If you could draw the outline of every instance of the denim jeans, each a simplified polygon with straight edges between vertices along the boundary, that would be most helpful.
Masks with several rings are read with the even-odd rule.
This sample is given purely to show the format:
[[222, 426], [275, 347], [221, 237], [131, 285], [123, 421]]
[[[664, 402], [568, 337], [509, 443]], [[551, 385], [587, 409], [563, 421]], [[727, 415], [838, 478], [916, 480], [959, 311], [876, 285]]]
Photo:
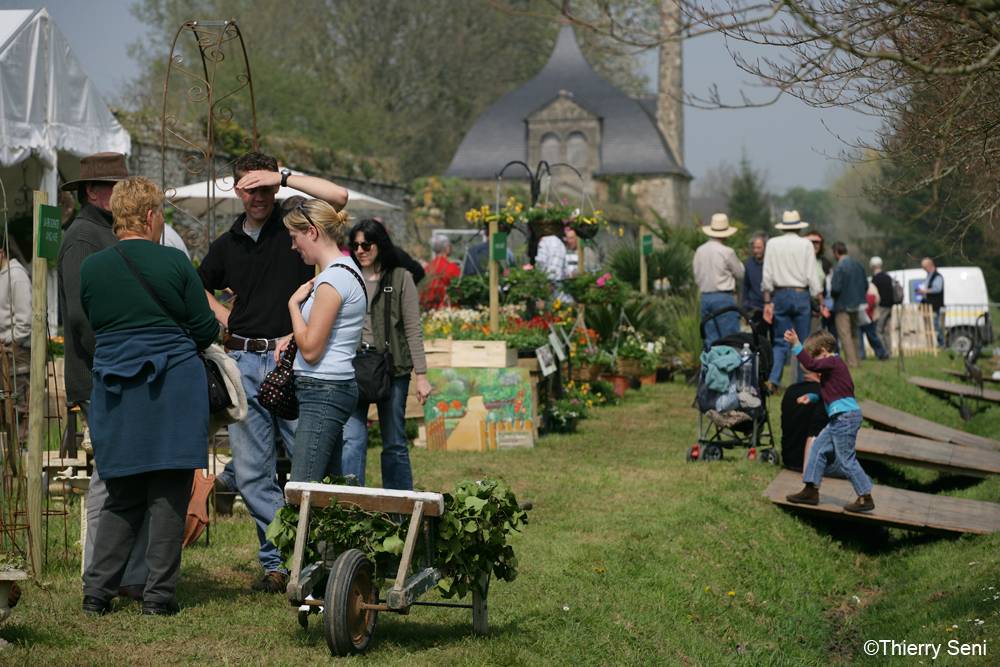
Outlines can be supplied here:
[[941, 308], [933, 314], [933, 323], [936, 336], [937, 345], [942, 348], [945, 347], [944, 332], [945, 309]]
[[295, 390], [299, 405], [299, 417], [292, 458], [291, 481], [318, 482], [327, 476], [335, 477], [340, 475], [341, 462], [344, 437], [344, 427], [358, 400], [358, 390], [354, 378], [344, 381], [328, 380], [299, 375], [295, 376]]
[[830, 463], [831, 456], [835, 457], [836, 469], [844, 474], [850, 482], [856, 494], [860, 496], [871, 493], [872, 482], [857, 460], [855, 448], [857, 435], [862, 421], [862, 414], [859, 410], [834, 415], [813, 443], [809, 456], [804, 468], [803, 481], [819, 487]]
[[280, 434], [289, 453], [291, 449], [297, 422], [279, 419], [259, 403], [257, 396], [264, 377], [275, 365], [273, 352], [261, 352], [229, 351], [230, 357], [234, 359], [239, 367], [248, 405], [248, 411], [245, 420], [228, 426], [236, 486], [255, 522], [260, 546], [258, 558], [265, 571], [283, 570], [281, 558], [275, 546], [266, 540], [265, 530], [284, 503], [283, 496], [276, 479], [276, 435]]
[[[708, 321], [705, 326], [705, 348], [710, 348], [715, 341], [726, 336], [739, 332], [740, 317], [737, 312], [732, 311]], [[713, 312], [728, 306], [736, 305], [735, 296], [728, 292], [702, 293], [700, 304], [700, 312], [702, 321]]]
[[[784, 331], [791, 329], [795, 330], [800, 340], [805, 341], [809, 334], [811, 323], [811, 299], [808, 292], [788, 289], [778, 289], [773, 294], [772, 302], [774, 307], [773, 326], [774, 337], [773, 352], [773, 364], [769, 379], [774, 385], [780, 385], [784, 366], [790, 354], [790, 347], [784, 339]], [[796, 377], [798, 382], [802, 382], [802, 372], [796, 363]]]
[[876, 330], [876, 322], [869, 322], [868, 324], [859, 326], [857, 333], [859, 358], [865, 359], [866, 355], [864, 343], [866, 337], [878, 359], [886, 359], [889, 355]]
[[[390, 397], [377, 404], [382, 442], [381, 462], [382, 488], [405, 490], [413, 490], [412, 472], [405, 433], [405, 412], [410, 376], [393, 377]], [[367, 451], [367, 415], [370, 404], [359, 401], [345, 428], [344, 435], [343, 470], [345, 475], [354, 474], [364, 486]]]

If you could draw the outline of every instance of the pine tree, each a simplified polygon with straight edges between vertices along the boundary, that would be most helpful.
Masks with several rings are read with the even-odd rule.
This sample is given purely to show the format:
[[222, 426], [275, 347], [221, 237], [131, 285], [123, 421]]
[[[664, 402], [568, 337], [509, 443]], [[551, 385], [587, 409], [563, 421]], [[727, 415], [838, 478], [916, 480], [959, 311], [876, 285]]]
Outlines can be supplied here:
[[771, 217], [767, 194], [764, 191], [764, 185], [762, 176], [754, 171], [747, 157], [743, 155], [740, 162], [738, 171], [732, 181], [728, 202], [729, 215], [733, 221], [742, 223], [748, 231], [765, 230], [769, 227]]

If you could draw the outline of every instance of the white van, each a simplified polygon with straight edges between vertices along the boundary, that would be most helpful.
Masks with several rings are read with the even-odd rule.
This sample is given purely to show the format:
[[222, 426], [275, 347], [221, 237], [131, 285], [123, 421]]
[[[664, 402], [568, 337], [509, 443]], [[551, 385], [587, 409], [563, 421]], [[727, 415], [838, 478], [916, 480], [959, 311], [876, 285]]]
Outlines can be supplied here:
[[[973, 343], [975, 331], [978, 324], [983, 343], [992, 342], [993, 337], [989, 309], [990, 302], [984, 275], [979, 267], [968, 266], [964, 267], [938, 267], [937, 270], [944, 279], [945, 344], [963, 354]], [[904, 303], [921, 303], [924, 296], [916, 291], [926, 283], [927, 274], [922, 268], [888, 271], [893, 279], [901, 283], [904, 289]]]

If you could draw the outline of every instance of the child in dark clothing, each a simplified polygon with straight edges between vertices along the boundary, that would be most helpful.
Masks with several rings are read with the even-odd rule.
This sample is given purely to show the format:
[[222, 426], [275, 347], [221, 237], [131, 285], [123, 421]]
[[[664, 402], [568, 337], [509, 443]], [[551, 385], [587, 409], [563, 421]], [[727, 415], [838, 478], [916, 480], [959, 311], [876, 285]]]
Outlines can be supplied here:
[[798, 402], [805, 403], [822, 398], [830, 421], [814, 442], [805, 465], [803, 474], [804, 488], [798, 493], [786, 496], [788, 502], [813, 505], [819, 504], [819, 488], [824, 473], [835, 455], [838, 465], [851, 483], [858, 498], [845, 506], [845, 510], [853, 512], [867, 512], [875, 508], [871, 495], [872, 483], [856, 458], [855, 445], [862, 418], [861, 412], [854, 395], [854, 385], [846, 364], [836, 353], [837, 341], [827, 332], [820, 332], [809, 337], [802, 346], [794, 330], [787, 330], [783, 336], [803, 367], [820, 375], [820, 396], [806, 395], [799, 397]]

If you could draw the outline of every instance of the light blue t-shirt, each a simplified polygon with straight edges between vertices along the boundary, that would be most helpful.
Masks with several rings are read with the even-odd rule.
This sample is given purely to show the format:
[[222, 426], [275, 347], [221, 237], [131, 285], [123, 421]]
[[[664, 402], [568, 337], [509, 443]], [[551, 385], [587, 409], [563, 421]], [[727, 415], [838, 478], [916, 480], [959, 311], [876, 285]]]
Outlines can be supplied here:
[[335, 261], [315, 277], [314, 291], [304, 303], [302, 310], [303, 317], [308, 324], [316, 292], [321, 284], [330, 284], [341, 296], [342, 304], [332, 328], [323, 354], [316, 364], [307, 364], [300, 351], [296, 356], [293, 366], [295, 374], [326, 380], [349, 380], [355, 377], [353, 362], [360, 341], [367, 305], [366, 297], [361, 284], [351, 271], [335, 266], [339, 264], [349, 267], [360, 276], [362, 271], [350, 257], [344, 256]]

